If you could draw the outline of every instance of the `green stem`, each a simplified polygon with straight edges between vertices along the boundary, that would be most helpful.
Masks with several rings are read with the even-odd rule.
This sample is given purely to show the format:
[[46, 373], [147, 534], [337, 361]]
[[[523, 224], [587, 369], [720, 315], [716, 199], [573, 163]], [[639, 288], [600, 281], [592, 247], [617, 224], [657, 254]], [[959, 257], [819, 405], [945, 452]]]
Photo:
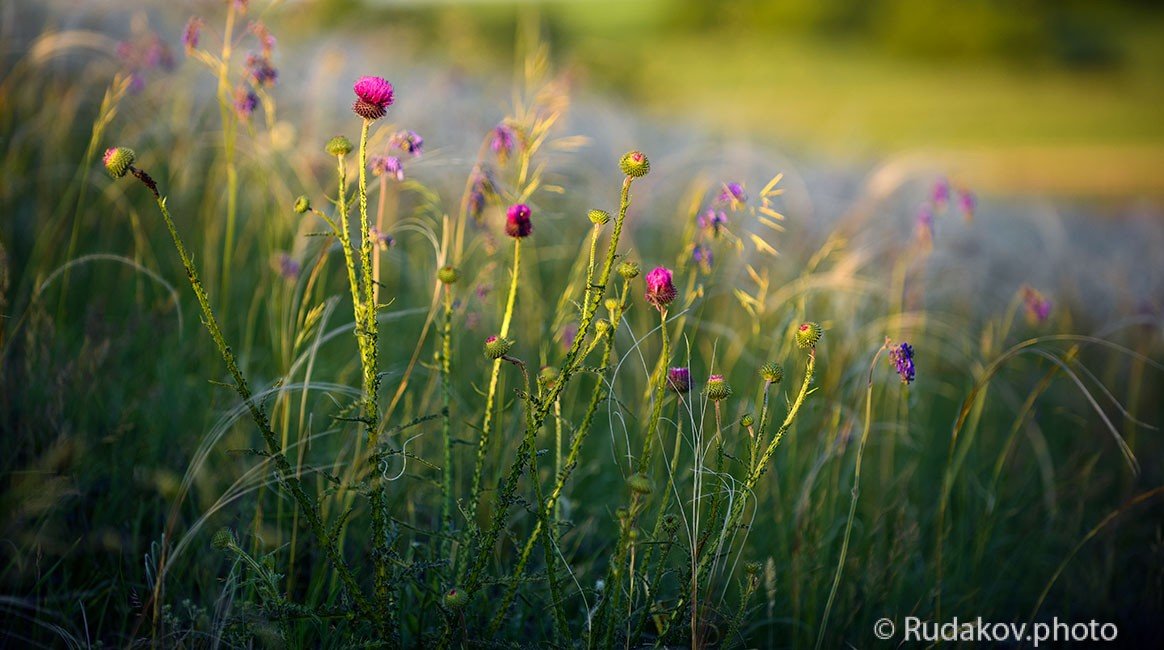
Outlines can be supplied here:
[[441, 517], [441, 527], [445, 535], [442, 545], [442, 556], [447, 555], [450, 542], [448, 536], [452, 527], [452, 514], [454, 507], [453, 472], [454, 467], [453, 454], [453, 439], [451, 429], [451, 350], [453, 305], [452, 300], [452, 290], [450, 284], [444, 287], [444, 315], [441, 336], [440, 377], [442, 389], [442, 404], [443, 408], [442, 429], [444, 444], [444, 460], [442, 488], [444, 500]]
[[877, 360], [886, 347], [883, 345], [875, 354], [871, 363], [868, 375], [865, 404], [864, 423], [863, 430], [856, 457], [850, 505], [839, 558], [819, 630], [815, 648], [819, 650], [822, 645], [827, 627], [830, 614], [840, 582], [849, 544], [859, 493], [862, 460], [871, 424], [871, 410], [873, 387], [873, 374]]
[[644, 474], [648, 474], [653, 447], [653, 442], [658, 430], [658, 426], [662, 415], [662, 406], [665, 394], [669, 361], [670, 357], [670, 342], [667, 323], [667, 310], [663, 308], [660, 312], [660, 325], [662, 341], [662, 348], [660, 356], [660, 363], [656, 369], [656, 375], [653, 382], [654, 400], [650, 419], [648, 424], [644, 446], [637, 471]]

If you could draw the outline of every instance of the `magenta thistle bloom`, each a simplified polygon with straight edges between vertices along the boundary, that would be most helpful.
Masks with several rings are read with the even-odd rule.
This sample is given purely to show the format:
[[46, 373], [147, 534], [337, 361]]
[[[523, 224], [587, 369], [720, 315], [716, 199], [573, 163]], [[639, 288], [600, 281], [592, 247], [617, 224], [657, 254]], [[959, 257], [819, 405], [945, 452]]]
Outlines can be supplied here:
[[424, 139], [414, 131], [408, 130], [402, 130], [393, 134], [390, 139], [389, 145], [398, 148], [402, 151], [410, 154], [414, 157], [419, 157], [423, 152]]
[[661, 311], [675, 299], [677, 292], [673, 282], [672, 273], [669, 269], [660, 266], [649, 272], [646, 277], [646, 283], [647, 289], [645, 295], [647, 301]]
[[183, 34], [182, 41], [185, 48], [188, 53], [197, 48], [199, 44], [201, 30], [204, 25], [204, 20], [197, 16], [193, 16], [188, 21], [184, 29]]
[[1040, 291], [1028, 286], [1024, 286], [1022, 290], [1022, 296], [1028, 320], [1033, 323], [1042, 323], [1046, 321], [1050, 314], [1052, 303]]
[[728, 220], [725, 212], [710, 208], [698, 216], [697, 221], [700, 228], [710, 231], [713, 236], [718, 236], [726, 227]]
[[668, 370], [667, 381], [667, 387], [674, 392], [680, 394], [684, 394], [690, 391], [691, 386], [690, 369], [685, 367], [673, 367]]
[[975, 196], [970, 192], [966, 190], [961, 190], [958, 194], [958, 205], [964, 216], [968, 220], [973, 218], [977, 203]]
[[505, 228], [506, 234], [511, 237], [519, 239], [529, 236], [532, 232], [531, 211], [527, 205], [523, 204], [517, 204], [510, 207], [507, 212], [507, 219]]
[[243, 87], [239, 87], [235, 93], [234, 108], [240, 119], [245, 121], [249, 119], [258, 106], [259, 99], [254, 93]]
[[511, 154], [515, 146], [516, 134], [513, 128], [505, 124], [501, 124], [493, 129], [490, 145], [491, 150], [495, 153], [500, 161], [505, 162]]
[[889, 356], [890, 360], [893, 364], [903, 383], [908, 384], [914, 380], [915, 376], [915, 368], [913, 358], [914, 350], [910, 344], [904, 342], [899, 345], [891, 348]]
[[404, 181], [404, 176], [403, 165], [399, 158], [394, 156], [372, 156], [369, 160], [369, 169], [374, 176], [388, 175], [393, 177], [398, 181]]
[[268, 57], [252, 53], [247, 56], [245, 63], [246, 72], [250, 75], [256, 85], [267, 87], [274, 86], [277, 80], [278, 73]]
[[746, 202], [748, 198], [741, 184], [736, 182], [730, 182], [724, 184], [718, 196], [718, 201], [722, 204], [729, 205], [734, 210]]
[[359, 116], [367, 120], [375, 120], [381, 118], [386, 114], [386, 109], [394, 102], [394, 90], [392, 84], [380, 77], [370, 76], [363, 76], [354, 84], [353, 89], [358, 98], [353, 105], [353, 111]]
[[936, 206], [940, 208], [946, 205], [950, 198], [950, 186], [948, 180], [944, 177], [939, 177], [932, 188], [931, 196], [931, 200]]

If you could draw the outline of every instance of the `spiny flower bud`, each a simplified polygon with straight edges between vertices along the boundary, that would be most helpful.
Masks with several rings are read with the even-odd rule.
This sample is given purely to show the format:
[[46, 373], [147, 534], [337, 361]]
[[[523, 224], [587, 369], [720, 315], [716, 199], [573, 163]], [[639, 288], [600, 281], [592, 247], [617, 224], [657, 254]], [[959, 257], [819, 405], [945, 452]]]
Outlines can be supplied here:
[[551, 386], [555, 384], [559, 378], [559, 371], [555, 367], [546, 365], [539, 371], [539, 382], [546, 386]]
[[762, 569], [762, 565], [758, 562], [754, 561], [749, 561], [744, 565], [745, 572], [749, 577], [758, 576]]
[[648, 495], [652, 493], [653, 489], [653, 483], [648, 477], [641, 473], [636, 473], [627, 479], [628, 486], [632, 492], [642, 495]]
[[312, 208], [309, 200], [306, 196], [302, 195], [295, 200], [293, 208], [295, 213], [302, 214], [307, 212]]
[[767, 382], [771, 384], [778, 384], [782, 381], [784, 374], [784, 370], [780, 364], [773, 362], [768, 362], [761, 366], [759, 372], [762, 378]]
[[603, 335], [607, 333], [611, 330], [612, 325], [610, 321], [606, 319], [597, 319], [594, 323], [595, 331], [599, 336]]
[[632, 151], [627, 153], [620, 159], [619, 164], [620, 169], [626, 176], [634, 178], [642, 177], [648, 174], [650, 170], [650, 164], [645, 154], [639, 151]]
[[446, 592], [443, 598], [445, 606], [454, 609], [459, 609], [465, 606], [468, 601], [468, 594], [461, 588], [457, 587], [453, 587]]
[[677, 294], [672, 278], [672, 272], [664, 267], [657, 267], [647, 274], [646, 281], [647, 288], [644, 299], [661, 311], [667, 307], [675, 298]]
[[223, 527], [214, 533], [211, 543], [212, 547], [218, 550], [226, 550], [235, 544], [233, 532], [228, 528]]
[[611, 312], [615, 312], [619, 307], [619, 303], [617, 299], [609, 298], [604, 301], [604, 305], [607, 310]]
[[683, 367], [673, 367], [668, 370], [667, 381], [667, 387], [672, 391], [678, 394], [684, 394], [690, 391], [691, 384], [689, 368]]
[[748, 413], [743, 416], [740, 421], [742, 426], [746, 428], [750, 427], [754, 425], [754, 418], [752, 414]]
[[508, 354], [512, 346], [512, 341], [495, 336], [490, 336], [485, 340], [484, 347], [485, 354], [488, 358], [496, 360]]
[[460, 274], [457, 268], [447, 264], [439, 269], [437, 275], [439, 281], [446, 285], [450, 285], [455, 283], [459, 280]]
[[818, 322], [807, 322], [800, 325], [797, 330], [795, 336], [796, 343], [799, 348], [804, 349], [814, 348], [824, 332]]
[[588, 217], [593, 224], [600, 226], [604, 225], [609, 222], [611, 217], [609, 213], [603, 210], [597, 209], [593, 209], [588, 212]]
[[708, 379], [705, 389], [705, 394], [707, 398], [713, 401], [719, 401], [731, 396], [733, 392], [723, 376], [718, 374], [712, 374]]
[[627, 261], [620, 264], [617, 270], [620, 276], [627, 280], [631, 280], [637, 277], [640, 273], [640, 266], [636, 263]]
[[345, 136], [337, 135], [329, 140], [325, 146], [326, 152], [334, 156], [340, 157], [345, 156], [353, 151], [353, 145]]
[[669, 535], [673, 535], [677, 531], [680, 521], [679, 517], [673, 513], [669, 513], [664, 516], [662, 523], [664, 531]]
[[123, 147], [114, 147], [106, 150], [103, 156], [103, 162], [106, 169], [112, 178], [119, 178], [123, 177], [134, 163], [136, 159], [135, 152], [131, 149]]

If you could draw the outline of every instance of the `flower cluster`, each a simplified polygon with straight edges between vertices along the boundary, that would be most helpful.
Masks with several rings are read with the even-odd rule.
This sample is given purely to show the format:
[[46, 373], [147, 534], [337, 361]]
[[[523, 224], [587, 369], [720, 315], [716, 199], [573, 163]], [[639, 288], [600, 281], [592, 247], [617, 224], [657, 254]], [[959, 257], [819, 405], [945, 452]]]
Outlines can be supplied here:
[[740, 209], [746, 204], [748, 197], [742, 185], [737, 182], [726, 182], [722, 186], [717, 198], [718, 203], [728, 207], [733, 211]]
[[[946, 211], [951, 204], [952, 195], [955, 191], [946, 177], [939, 177], [932, 186], [929, 196], [918, 208], [915, 221], [915, 232], [917, 241], [927, 248], [933, 243], [935, 231], [934, 224], [936, 216]], [[976, 200], [973, 194], [968, 190], [961, 188], [956, 190], [957, 198], [956, 204], [958, 209], [968, 221], [972, 219], [976, 206]]]
[[1040, 292], [1032, 287], [1024, 285], [1021, 291], [1022, 298], [1024, 305], [1028, 321], [1034, 324], [1040, 324], [1046, 321], [1049, 317], [1052, 306], [1052, 302]]
[[889, 355], [890, 361], [894, 366], [895, 370], [900, 377], [903, 383], [908, 384], [915, 380], [915, 369], [913, 357], [914, 351], [912, 345], [902, 341], [899, 345], [891, 347]]
[[376, 177], [387, 175], [392, 177], [399, 181], [403, 181], [405, 177], [402, 162], [397, 156], [383, 156], [375, 155], [368, 158], [368, 164], [370, 172]]

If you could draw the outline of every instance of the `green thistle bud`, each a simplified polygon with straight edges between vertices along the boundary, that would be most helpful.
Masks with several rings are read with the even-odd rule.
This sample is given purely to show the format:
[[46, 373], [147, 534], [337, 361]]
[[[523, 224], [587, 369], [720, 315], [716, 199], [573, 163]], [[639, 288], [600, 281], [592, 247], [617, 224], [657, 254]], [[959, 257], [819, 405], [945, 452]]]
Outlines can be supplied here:
[[613, 298], [609, 298], [605, 300], [604, 304], [607, 310], [612, 313], [618, 310], [619, 306], [618, 300]]
[[784, 374], [783, 368], [780, 364], [773, 362], [768, 362], [761, 366], [759, 372], [762, 378], [771, 384], [778, 384], [782, 381]]
[[678, 529], [680, 521], [679, 517], [673, 513], [665, 515], [662, 522], [664, 531], [669, 535], [674, 535]]
[[796, 331], [795, 338], [797, 346], [802, 349], [806, 349], [814, 348], [817, 343], [820, 339], [823, 333], [821, 326], [817, 323], [813, 322], [807, 322], [800, 325]]
[[719, 401], [731, 396], [733, 392], [730, 386], [722, 375], [714, 374], [709, 377], [705, 389], [705, 394], [707, 398], [713, 401]]
[[761, 572], [762, 566], [760, 562], [753, 561], [749, 561], [744, 565], [745, 572], [749, 577], [756, 576]]
[[588, 216], [591, 222], [598, 226], [602, 226], [609, 222], [611, 217], [609, 213], [603, 210], [595, 209], [589, 210]]
[[445, 606], [454, 609], [459, 609], [465, 606], [468, 601], [468, 595], [461, 587], [453, 587], [445, 593], [443, 598]]
[[295, 213], [302, 214], [307, 212], [312, 208], [309, 200], [306, 196], [300, 195], [295, 201], [293, 208]]
[[440, 282], [446, 285], [456, 284], [460, 276], [459, 271], [454, 267], [450, 265], [446, 265], [438, 270], [437, 276]]
[[639, 536], [639, 532], [637, 528], [630, 528], [627, 532], [627, 538], [629, 542], [634, 542], [638, 540]]
[[620, 169], [626, 176], [634, 178], [642, 177], [648, 174], [650, 170], [650, 164], [645, 154], [639, 151], [632, 151], [627, 153], [620, 159], [619, 164]]
[[611, 330], [612, 326], [610, 321], [606, 319], [597, 319], [594, 324], [595, 329], [596, 333], [600, 336], [606, 334]]
[[119, 178], [123, 177], [134, 163], [136, 159], [135, 152], [131, 149], [123, 147], [108, 148], [103, 155], [103, 162], [106, 169], [112, 178]]
[[754, 419], [753, 415], [749, 413], [744, 415], [741, 419], [741, 425], [746, 428], [754, 426]]
[[228, 528], [225, 527], [220, 529], [213, 535], [211, 543], [212, 547], [218, 550], [226, 550], [235, 544], [233, 532]]
[[353, 144], [345, 137], [341, 135], [332, 138], [326, 143], [325, 148], [326, 152], [334, 156], [340, 157], [345, 156], [353, 151]]
[[495, 336], [490, 336], [485, 340], [484, 347], [485, 355], [489, 358], [495, 360], [507, 355], [512, 346], [512, 341]]
[[615, 514], [616, 518], [621, 522], [629, 521], [630, 513], [629, 509], [624, 506], [616, 509]]
[[627, 280], [631, 280], [637, 277], [640, 273], [640, 268], [638, 264], [633, 262], [622, 262], [619, 266], [617, 270], [620, 276]]
[[650, 495], [653, 491], [653, 483], [648, 477], [640, 473], [636, 473], [627, 479], [627, 484], [632, 492], [641, 495]]

